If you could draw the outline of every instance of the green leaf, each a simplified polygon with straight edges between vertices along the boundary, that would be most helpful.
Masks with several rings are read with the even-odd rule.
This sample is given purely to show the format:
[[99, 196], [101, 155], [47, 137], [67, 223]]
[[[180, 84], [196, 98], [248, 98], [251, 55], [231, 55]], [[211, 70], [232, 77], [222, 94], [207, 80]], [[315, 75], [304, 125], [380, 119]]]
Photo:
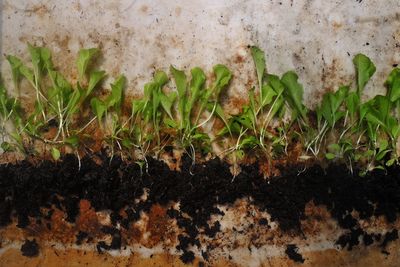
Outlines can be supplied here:
[[198, 100], [200, 96], [201, 92], [202, 89], [206, 80], [206, 76], [201, 68], [196, 67], [196, 68], [191, 69], [191, 76], [190, 87], [189, 85], [190, 91], [189, 100], [185, 107], [185, 116], [184, 120], [185, 124], [185, 127], [188, 127], [190, 124], [191, 112], [195, 104]]
[[81, 92], [78, 87], [78, 89], [74, 90], [69, 99], [67, 105], [67, 115], [71, 116], [73, 114], [77, 112], [79, 107], [78, 105], [80, 101], [81, 97]]
[[49, 71], [53, 69], [53, 64], [51, 58], [51, 53], [49, 49], [44, 47], [39, 47], [41, 59], [43, 66], [43, 68]]
[[[252, 46], [251, 49], [251, 54], [256, 67], [256, 69], [257, 75], [260, 91], [263, 86], [263, 79], [266, 67], [265, 56], [264, 52], [262, 50], [255, 46]], [[261, 99], [265, 98], [264, 97], [262, 90], [261, 93]]]
[[99, 49], [97, 48], [90, 48], [88, 49], [82, 49], [78, 52], [77, 67], [78, 69], [79, 79], [81, 82], [86, 74], [86, 73], [88, 66], [94, 58], [99, 52]]
[[326, 153], [325, 156], [328, 160], [332, 160], [332, 159], [336, 158], [336, 155], [332, 153]]
[[75, 148], [78, 147], [79, 143], [79, 137], [75, 135], [71, 136], [65, 139], [64, 142], [69, 145]]
[[8, 152], [12, 151], [12, 147], [10, 143], [5, 141], [3, 142], [2, 142], [0, 147], [3, 149], [3, 152]]
[[101, 123], [103, 116], [107, 109], [106, 104], [102, 102], [102, 101], [95, 97], [93, 98], [92, 98], [90, 103], [93, 111], [98, 119], [99, 125], [101, 125]]
[[35, 74], [36, 75], [37, 75], [41, 72], [42, 68], [41, 64], [42, 60], [41, 51], [40, 47], [35, 47], [28, 43], [28, 50], [30, 54], [33, 67]]
[[176, 92], [171, 92], [167, 95], [163, 94], [160, 95], [161, 104], [163, 108], [168, 115], [171, 119], [173, 118], [171, 110], [177, 96]]
[[7, 59], [11, 67], [13, 80], [15, 88], [16, 87], [18, 87], [18, 84], [21, 78], [20, 68], [23, 64], [21, 60], [15, 56], [9, 55], [8, 54]]
[[168, 118], [165, 118], [163, 121], [165, 125], [169, 128], [173, 128], [174, 129], [178, 128], [178, 126], [177, 122], [172, 119]]
[[242, 149], [243, 148], [253, 148], [259, 145], [259, 143], [258, 139], [254, 136], [250, 135], [252, 136], [247, 136], [241, 140], [239, 147]]
[[337, 153], [340, 152], [341, 148], [339, 144], [330, 144], [329, 146], [328, 144], [328, 149], [329, 151]]
[[215, 115], [216, 113], [218, 117], [224, 122], [225, 126], [229, 132], [231, 132], [228, 121], [227, 120], [223, 109], [221, 105], [217, 102], [216, 104], [215, 102], [216, 107], [215, 110]]
[[24, 65], [23, 64], [20, 68], [20, 71], [23, 76], [33, 85], [31, 86], [35, 86], [35, 76], [33, 70], [29, 68]]
[[387, 149], [389, 144], [388, 145], [388, 141], [384, 139], [382, 139], [381, 141], [380, 139], [379, 146], [379, 150], [382, 151]]
[[398, 160], [395, 158], [393, 158], [391, 159], [386, 162], [386, 166], [390, 167], [391, 166]]
[[145, 105], [145, 100], [141, 99], [137, 99], [132, 101], [132, 114], [134, 115], [138, 113], [141, 113], [142, 112]]
[[282, 94], [285, 88], [285, 87], [282, 83], [278, 76], [270, 74], [268, 75], [267, 76], [267, 80], [269, 85], [273, 88], [277, 95], [278, 95]]
[[122, 146], [123, 146], [128, 149], [131, 149], [133, 147], [134, 143], [135, 142], [133, 142], [129, 139], [127, 138], [125, 138], [121, 140], [121, 142]]
[[111, 91], [111, 95], [109, 95], [105, 102], [107, 106], [107, 108], [112, 107], [114, 107], [115, 110], [119, 112], [120, 110], [123, 98], [123, 90], [125, 85], [126, 79], [123, 75], [120, 75], [111, 86], [112, 90]]
[[357, 93], [355, 92], [350, 92], [346, 98], [346, 101], [345, 99], [347, 109], [352, 117], [354, 117], [355, 113], [359, 110], [360, 100], [360, 99]]
[[101, 80], [105, 78], [106, 74], [106, 72], [104, 71], [92, 71], [90, 74], [89, 82], [85, 97], [89, 96], [93, 90], [99, 83]]
[[263, 85], [261, 90], [262, 92], [261, 101], [261, 106], [263, 107], [271, 103], [274, 96], [278, 95], [277, 94], [273, 89], [271, 86], [267, 85]]
[[171, 65], [170, 70], [174, 78], [176, 86], [178, 93], [178, 109], [181, 119], [182, 123], [185, 117], [185, 108], [187, 101], [187, 94], [186, 96], [187, 90], [187, 78], [184, 72], [176, 69]]
[[171, 64], [170, 69], [170, 70], [174, 78], [176, 86], [178, 92], [178, 96], [181, 100], [182, 99], [184, 98], [186, 94], [187, 84], [187, 79], [185, 74], [183, 71], [175, 69]]
[[156, 71], [155, 75], [154, 76], [154, 81], [161, 87], [165, 85], [168, 81], [168, 77], [166, 73], [162, 71]]
[[385, 84], [388, 88], [388, 94], [391, 102], [394, 102], [400, 99], [400, 69], [398, 68], [394, 68], [391, 72], [386, 81]]
[[59, 150], [57, 148], [53, 147], [51, 149], [51, 154], [54, 160], [57, 161], [58, 161], [61, 155]]
[[291, 119], [295, 119], [300, 115], [306, 122], [308, 121], [307, 114], [307, 110], [305, 106], [303, 104], [303, 86], [299, 83], [298, 82], [298, 77], [296, 73], [292, 71], [288, 71], [290, 72], [287, 72], [283, 75], [281, 80], [284, 85], [286, 89], [284, 92], [284, 94], [287, 100], [294, 111], [293, 118]]
[[217, 99], [221, 91], [224, 87], [228, 85], [232, 77], [231, 71], [224, 65], [220, 64], [213, 66], [213, 69], [215, 76], [216, 77], [212, 87], [213, 87], [213, 91], [215, 91], [215, 95]]
[[372, 77], [376, 70], [376, 68], [372, 61], [365, 55], [363, 54], [358, 54], [354, 57], [353, 62], [354, 63], [357, 73], [357, 92], [359, 96], [362, 92], [365, 86], [371, 77]]

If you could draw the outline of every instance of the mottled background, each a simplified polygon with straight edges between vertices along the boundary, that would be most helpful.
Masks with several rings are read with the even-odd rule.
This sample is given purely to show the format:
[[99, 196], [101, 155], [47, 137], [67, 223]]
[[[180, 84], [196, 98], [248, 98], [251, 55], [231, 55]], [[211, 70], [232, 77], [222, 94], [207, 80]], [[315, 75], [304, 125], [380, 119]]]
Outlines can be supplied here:
[[[168, 69], [170, 64], [187, 69], [199, 65], [210, 71], [213, 65], [219, 63], [227, 64], [234, 71], [235, 79], [225, 99], [225, 106], [234, 110], [239, 100], [245, 96], [244, 92], [254, 83], [254, 70], [247, 46], [258, 45], [266, 51], [269, 72], [280, 74], [292, 68], [297, 71], [304, 85], [306, 102], [311, 105], [321, 97], [321, 92], [334, 89], [340, 84], [352, 82], [354, 73], [352, 58], [358, 51], [367, 54], [376, 63], [378, 71], [365, 91], [370, 95], [384, 91], [383, 83], [393, 65], [400, 62], [400, 0], [351, 0], [333, 1], [311, 0], [248, 0], [208, 0], [184, 1], [174, 0], [164, 1], [122, 0], [110, 1], [76, 0], [72, 1], [52, 0], [43, 1], [1, 0], [1, 54], [17, 54], [27, 59], [26, 42], [48, 46], [53, 52], [56, 63], [70, 79], [77, 76], [73, 64], [78, 48], [97, 46], [103, 50], [102, 68], [114, 76], [121, 72], [129, 78], [128, 91], [134, 95], [141, 95], [144, 82], [148, 81], [155, 69]], [[8, 82], [10, 71], [2, 56], [1, 71]]]

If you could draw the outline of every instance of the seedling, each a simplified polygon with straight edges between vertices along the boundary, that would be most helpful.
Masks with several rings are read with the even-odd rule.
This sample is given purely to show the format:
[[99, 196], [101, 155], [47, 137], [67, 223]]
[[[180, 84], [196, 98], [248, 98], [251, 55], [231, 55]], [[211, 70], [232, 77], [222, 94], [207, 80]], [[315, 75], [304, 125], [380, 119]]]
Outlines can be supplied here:
[[[6, 57], [11, 67], [12, 79], [17, 98], [9, 96], [4, 85], [0, 83], [0, 113], [1, 147], [4, 151], [18, 150], [25, 153], [34, 139], [50, 145], [50, 153], [54, 160], [60, 160], [64, 145], [71, 147], [79, 158], [78, 150], [83, 142], [81, 138], [92, 123], [97, 123], [103, 134], [103, 140], [111, 150], [111, 159], [118, 150], [123, 157], [126, 153], [142, 168], [147, 167], [147, 156], [158, 156], [165, 146], [173, 144], [189, 153], [194, 165], [197, 150], [210, 151], [213, 140], [204, 128], [217, 117], [223, 121], [225, 127], [217, 134], [231, 145], [222, 153], [231, 157], [236, 165], [250, 149], [256, 151], [256, 155], [263, 154], [270, 165], [273, 159], [286, 152], [289, 145], [297, 141], [316, 158], [331, 161], [345, 161], [352, 171], [354, 163], [363, 168], [362, 174], [375, 169], [383, 169], [398, 162], [400, 152], [397, 148], [400, 134], [400, 69], [395, 68], [386, 80], [387, 93], [373, 98], [365, 102], [361, 101], [364, 88], [376, 70], [372, 61], [363, 54], [356, 55], [353, 61], [356, 71], [356, 88], [352, 90], [350, 86], [341, 86], [336, 92], [326, 92], [316, 110], [316, 122], [311, 124], [308, 110], [303, 102], [303, 88], [296, 73], [292, 71], [284, 73], [281, 78], [267, 72], [264, 52], [255, 46], [250, 49], [257, 75], [257, 86], [249, 90], [248, 102], [239, 114], [227, 118], [219, 101], [221, 92], [229, 85], [232, 75], [226, 66], [218, 64], [213, 67], [214, 80], [207, 84], [205, 73], [199, 68], [193, 68], [188, 78], [184, 71], [171, 67], [170, 71], [177, 90], [167, 88], [170, 79], [164, 71], [156, 71], [153, 80], [145, 85], [143, 98], [132, 101], [130, 118], [125, 118], [122, 113], [126, 77], [118, 76], [112, 84], [110, 94], [105, 97], [95, 96], [94, 92], [106, 75], [104, 71], [91, 69], [99, 52], [98, 48], [80, 49], [77, 60], [78, 82], [74, 84], [68, 81], [53, 64], [49, 49], [28, 44], [28, 48], [31, 58], [30, 68], [18, 58], [10, 55]], [[34, 111], [29, 114], [21, 108], [19, 99], [21, 79], [26, 79], [35, 93]], [[46, 135], [51, 127], [57, 129], [52, 136]], [[80, 124], [85, 117], [84, 127]]]
[[[176, 69], [172, 65], [170, 69], [171, 73], [174, 78], [177, 90], [178, 114], [175, 118], [170, 117], [163, 122], [168, 126], [176, 130], [179, 142], [178, 145], [182, 148], [186, 150], [191, 157], [194, 165], [195, 161], [196, 145], [208, 148], [210, 144], [210, 140], [209, 136], [201, 131], [201, 127], [203, 126], [215, 116], [219, 116], [227, 125], [227, 122], [221, 106], [218, 101], [221, 92], [230, 82], [232, 75], [229, 69], [223, 65], [216, 65], [213, 69], [215, 77], [214, 81], [209, 88], [205, 89], [206, 76], [200, 68], [193, 68], [191, 71], [191, 79], [189, 83], [184, 72]], [[207, 118], [201, 121], [202, 116], [207, 109], [208, 111]]]

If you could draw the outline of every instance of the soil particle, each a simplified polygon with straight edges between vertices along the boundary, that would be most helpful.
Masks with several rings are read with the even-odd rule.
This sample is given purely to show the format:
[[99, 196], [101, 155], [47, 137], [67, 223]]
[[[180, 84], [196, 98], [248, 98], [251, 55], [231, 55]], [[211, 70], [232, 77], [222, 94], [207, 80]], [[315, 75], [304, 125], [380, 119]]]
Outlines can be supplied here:
[[286, 249], [285, 252], [291, 260], [295, 261], [296, 262], [304, 263], [305, 260], [304, 259], [301, 254], [298, 253], [298, 247], [294, 244], [288, 244]]
[[76, 237], [76, 243], [77, 245], [81, 245], [85, 239], [87, 239], [89, 235], [88, 234], [88, 233], [80, 231], [79, 231]]
[[27, 240], [24, 241], [26, 242], [22, 245], [20, 250], [21, 250], [23, 256], [30, 257], [34, 257], [38, 256], [39, 252], [39, 245], [37, 244], [35, 239], [31, 240], [33, 241]]
[[180, 260], [181, 259], [183, 263], [187, 264], [192, 263], [195, 258], [194, 255], [195, 254], [191, 251], [186, 251], [180, 256]]
[[384, 239], [381, 245], [381, 247], [386, 248], [386, 247], [389, 243], [398, 239], [399, 238], [398, 231], [399, 230], [395, 229], [390, 232], [387, 232], [384, 237]]
[[[115, 156], [111, 161], [103, 152], [82, 158], [80, 170], [76, 157], [72, 155], [63, 156], [62, 162], [41, 161], [38, 165], [25, 160], [15, 164], [0, 164], [0, 225], [4, 226], [11, 222], [11, 214], [15, 213], [20, 227], [25, 227], [39, 218], [49, 218], [48, 211], [41, 212], [42, 208], [57, 207], [56, 211], [49, 217], [58, 217], [61, 225], [52, 224], [52, 232], [62, 235], [77, 225], [73, 238], [79, 230], [91, 236], [96, 236], [91, 232], [99, 230], [87, 226], [97, 224], [96, 211], [111, 210], [110, 218], [114, 227], [102, 228], [103, 233], [111, 236], [112, 240], [110, 245], [103, 241], [98, 242], [97, 247], [100, 252], [106, 249], [120, 249], [122, 241], [132, 237], [121, 236], [125, 233], [135, 233], [135, 240], [140, 239], [140, 234], [133, 225], [140, 217], [142, 212], [149, 214], [150, 221], [149, 230], [154, 241], [152, 245], [163, 242], [169, 221], [175, 220], [181, 231], [176, 248], [181, 251], [183, 260], [188, 261], [194, 256], [191, 247], [200, 247], [199, 234], [204, 233], [213, 239], [220, 230], [219, 221], [209, 222], [213, 215], [224, 215], [216, 206], [233, 204], [236, 200], [246, 198], [261, 211], [268, 212], [271, 217], [270, 221], [276, 222], [282, 231], [297, 234], [301, 233], [301, 222], [307, 218], [305, 208], [308, 203], [324, 206], [347, 232], [338, 239], [337, 244], [348, 249], [360, 244], [359, 239], [363, 240], [363, 244], [368, 245], [374, 240], [378, 243], [376, 234], [364, 232], [359, 225], [358, 219], [382, 216], [390, 223], [395, 221], [400, 210], [400, 176], [399, 167], [388, 168], [387, 173], [375, 171], [363, 177], [350, 174], [345, 166], [330, 166], [325, 169], [318, 166], [311, 167], [299, 174], [303, 166], [294, 166], [281, 170], [281, 176], [265, 180], [259, 169], [259, 162], [241, 166], [241, 172], [233, 179], [228, 164], [216, 158], [193, 166], [192, 161], [187, 155], [182, 155], [180, 172], [169, 169], [168, 165], [152, 158], [147, 159], [149, 166], [148, 173], [142, 173], [138, 165], [125, 162]], [[398, 237], [397, 231], [385, 235], [386, 243]], [[259, 219], [258, 225], [268, 225], [268, 220]], [[179, 203], [179, 210], [170, 207], [172, 203]], [[288, 252], [295, 251], [293, 246], [288, 246]], [[116, 228], [118, 224], [122, 225], [123, 232]], [[143, 197], [143, 191], [147, 192], [145, 201]], [[167, 239], [175, 240], [174, 235]], [[66, 215], [59, 213], [60, 208]], [[351, 214], [358, 214], [357, 219]], [[65, 215], [67, 223], [63, 222]]]

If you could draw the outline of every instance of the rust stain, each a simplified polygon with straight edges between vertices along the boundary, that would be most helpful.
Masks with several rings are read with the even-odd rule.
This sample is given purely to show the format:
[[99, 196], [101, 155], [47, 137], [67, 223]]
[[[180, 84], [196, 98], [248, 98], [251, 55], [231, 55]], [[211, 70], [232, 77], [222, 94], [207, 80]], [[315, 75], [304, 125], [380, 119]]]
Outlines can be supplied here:
[[149, 9], [149, 7], [145, 5], [143, 5], [140, 7], [140, 11], [144, 13], [147, 13]]
[[166, 209], [157, 204], [153, 205], [148, 215], [148, 222], [146, 227], [146, 231], [150, 233], [150, 236], [147, 243], [148, 246], [152, 247], [156, 245], [161, 242], [166, 243], [172, 243], [175, 238], [175, 235], [173, 231], [170, 231], [171, 220], [168, 217], [166, 213]]
[[80, 231], [92, 233], [90, 234], [95, 235], [99, 232], [100, 228], [100, 223], [99, 223], [97, 215], [95, 211], [91, 206], [90, 202], [84, 199], [80, 201], [79, 206], [80, 211], [78, 216], [76, 220], [76, 229]]
[[25, 12], [31, 15], [33, 13], [37, 15], [41, 18], [42, 18], [50, 13], [50, 11], [46, 5], [44, 4], [38, 4], [33, 6], [29, 9], [25, 10]]
[[343, 24], [339, 22], [333, 22], [332, 24], [332, 28], [333, 27], [335, 31], [340, 29], [341, 27], [342, 29]]
[[175, 15], [178, 17], [181, 15], [182, 9], [181, 7], [176, 7], [175, 10]]
[[236, 54], [234, 58], [233, 62], [237, 64], [243, 63], [247, 60], [246, 59], [243, 55]]

